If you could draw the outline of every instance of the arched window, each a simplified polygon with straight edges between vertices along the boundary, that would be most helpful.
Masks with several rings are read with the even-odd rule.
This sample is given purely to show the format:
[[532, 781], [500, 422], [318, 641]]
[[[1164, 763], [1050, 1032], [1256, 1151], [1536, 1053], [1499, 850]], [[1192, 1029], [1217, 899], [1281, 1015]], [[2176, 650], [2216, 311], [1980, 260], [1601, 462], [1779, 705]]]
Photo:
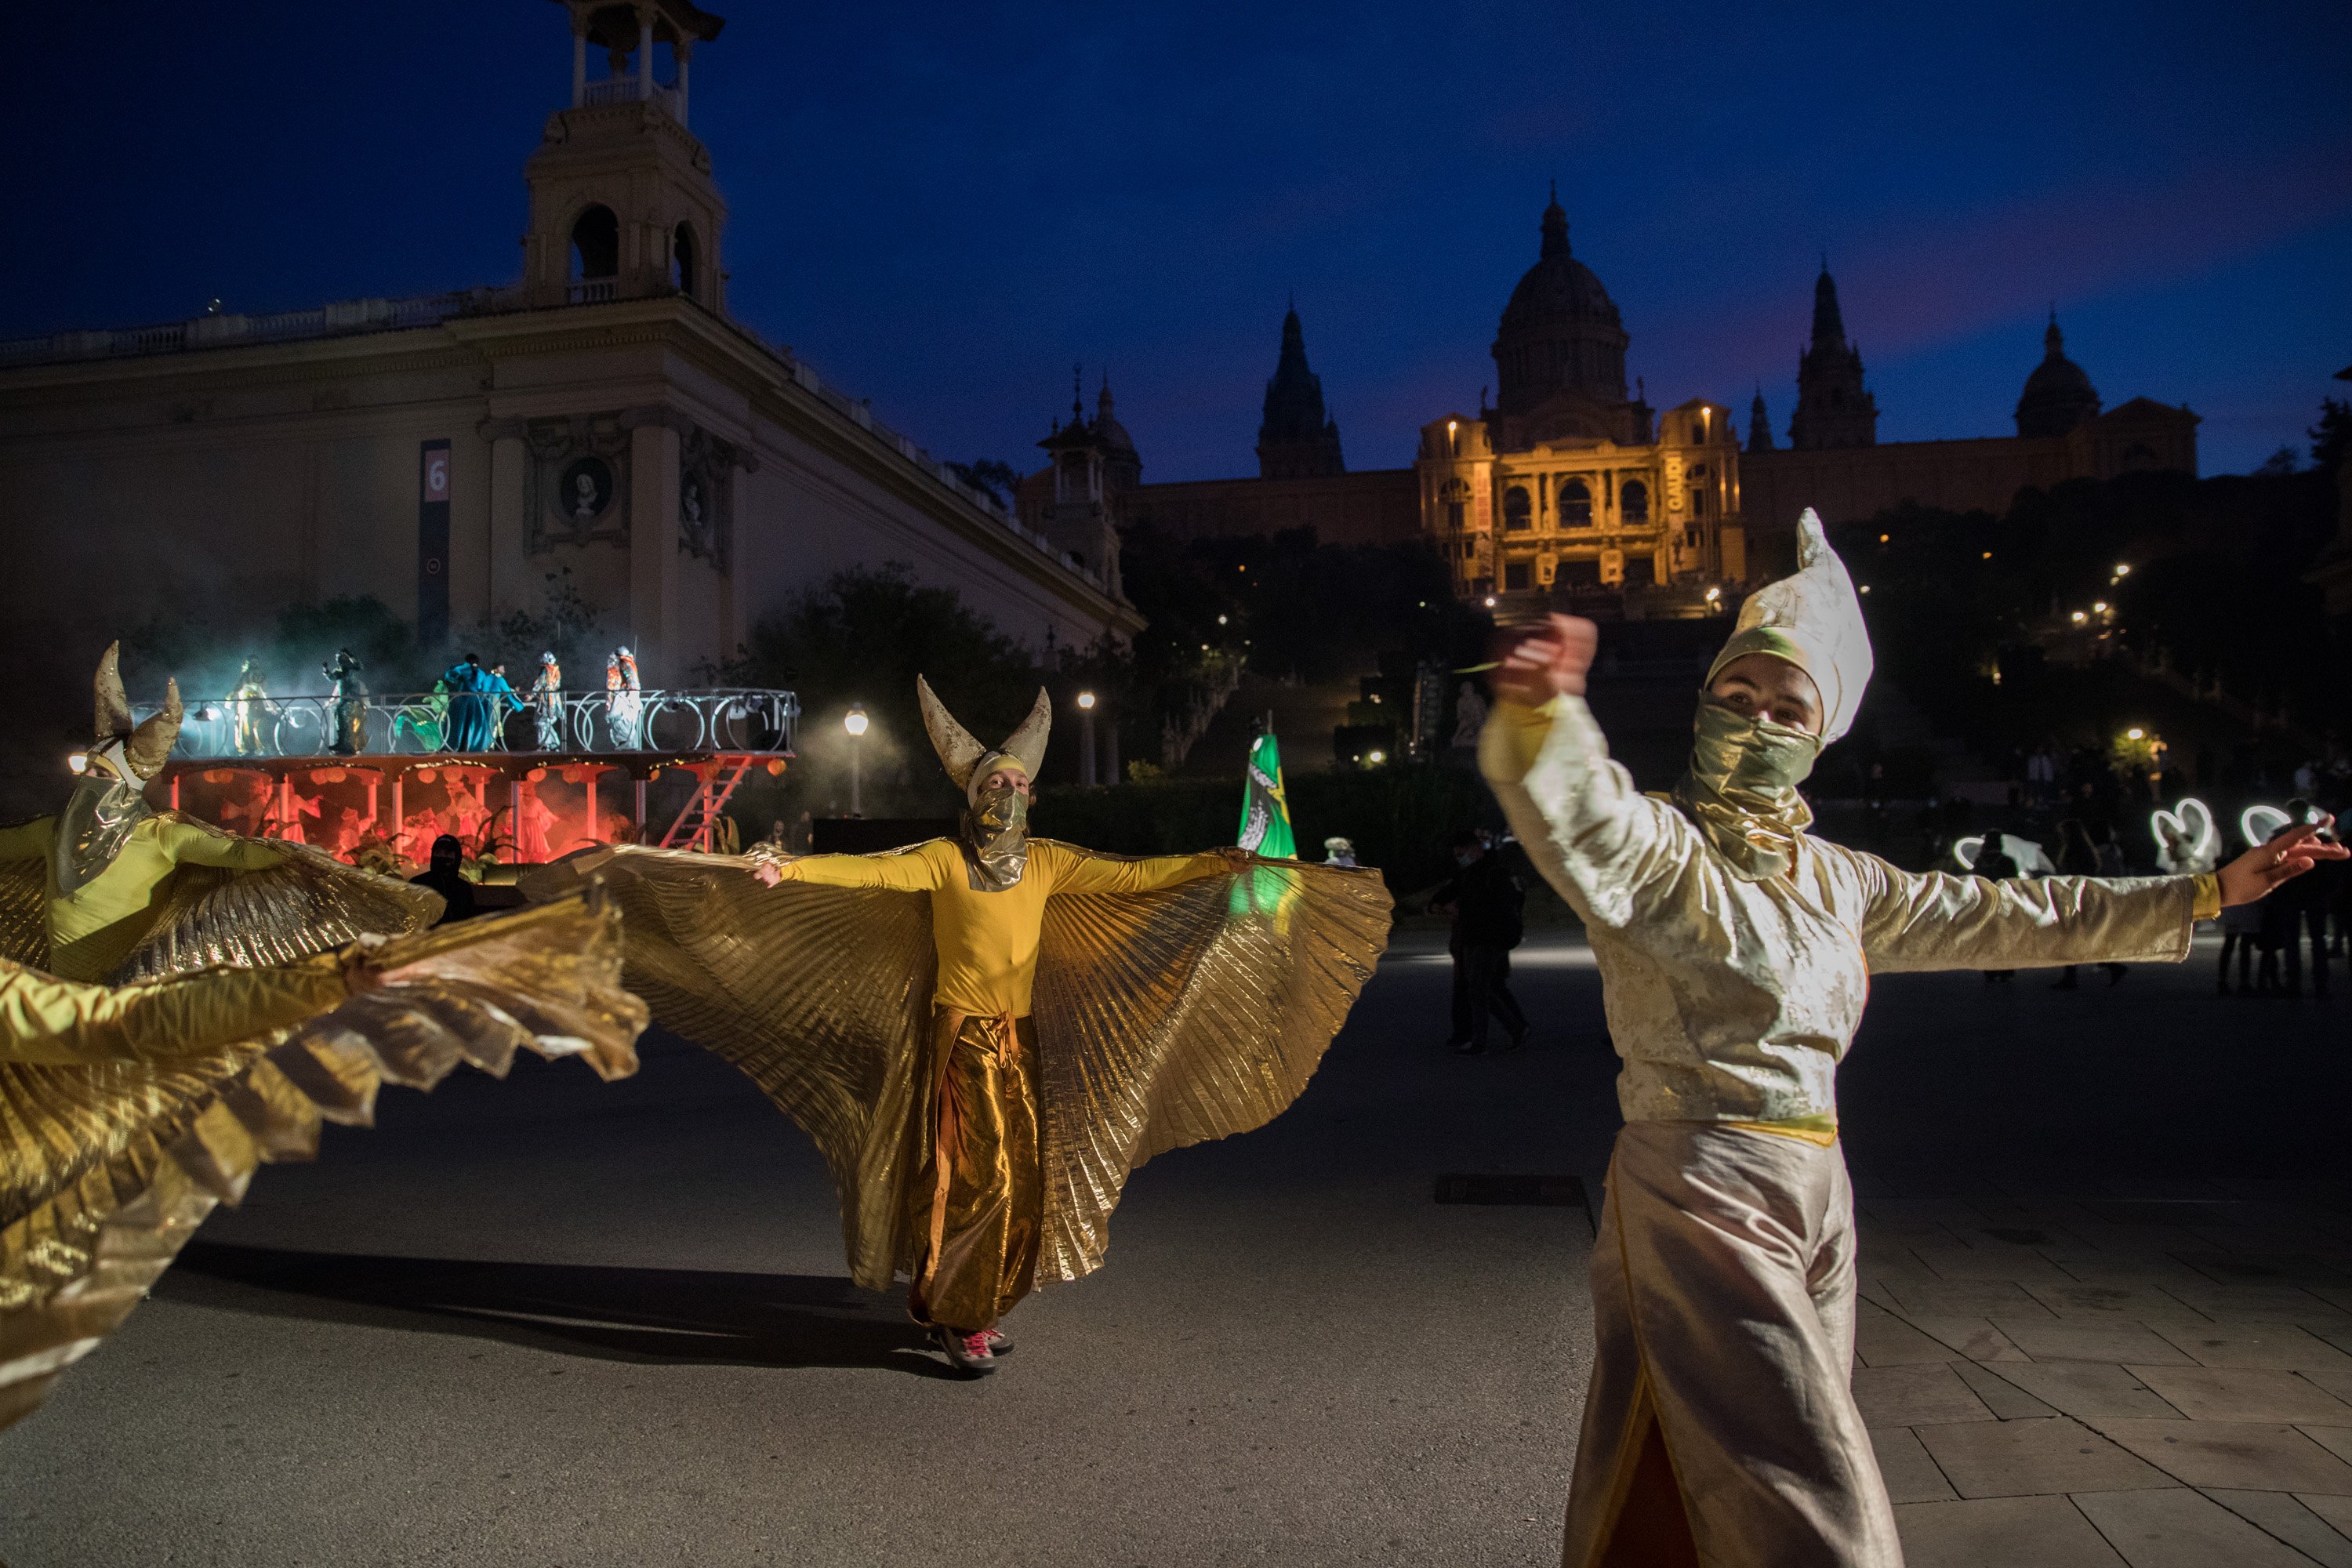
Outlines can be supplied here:
[[1590, 527], [1593, 519], [1591, 492], [1588, 483], [1580, 479], [1570, 479], [1564, 482], [1559, 491], [1559, 522], [1562, 527]]
[[1466, 482], [1457, 479], [1446, 480], [1442, 488], [1441, 495], [1446, 512], [1448, 528], [1457, 532], [1465, 530], [1467, 503], [1470, 498], [1470, 489]]
[[690, 298], [698, 297], [698, 249], [691, 226], [682, 222], [675, 228], [672, 246], [672, 285], [681, 293]]
[[575, 223], [572, 235], [572, 279], [576, 282], [616, 278], [618, 273], [619, 238], [617, 220], [611, 208], [596, 204], [584, 210]]
[[1507, 531], [1525, 531], [1531, 527], [1531, 503], [1528, 491], [1524, 487], [1513, 486], [1507, 490], [1504, 500], [1504, 515], [1505, 526]]
[[1646, 523], [1649, 519], [1650, 500], [1648, 489], [1644, 481], [1636, 479], [1625, 480], [1621, 489], [1622, 512], [1624, 521], [1630, 524]]

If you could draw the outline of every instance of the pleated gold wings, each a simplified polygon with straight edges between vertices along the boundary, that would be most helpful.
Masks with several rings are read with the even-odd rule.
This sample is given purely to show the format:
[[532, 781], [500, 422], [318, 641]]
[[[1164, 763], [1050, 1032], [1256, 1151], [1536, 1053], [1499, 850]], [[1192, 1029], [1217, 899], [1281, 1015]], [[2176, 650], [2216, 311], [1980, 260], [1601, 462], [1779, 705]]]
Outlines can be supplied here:
[[[1161, 1151], [1255, 1129], [1281, 1112], [1303, 1089], [1386, 946], [1391, 901], [1377, 873], [1258, 859], [1243, 871], [1149, 893], [1055, 895], [1046, 901], [1035, 990], [1045, 1194], [1039, 1279], [1076, 1279], [1103, 1261], [1108, 1220], [1129, 1171]], [[836, 1182], [851, 1275], [860, 1286], [883, 1290], [912, 1260], [905, 1200], [919, 1117], [929, 1113], [925, 1066], [935, 956], [927, 894], [756, 882], [743, 858], [625, 847], [592, 853], [525, 875], [530, 897], [558, 896], [587, 874], [602, 878], [626, 914], [626, 981], [665, 1025], [743, 1069], [818, 1145]]]
[[[424, 929], [440, 917], [443, 901], [431, 890], [347, 865], [311, 847], [271, 840], [269, 845], [288, 857], [278, 867], [243, 872], [184, 862], [173, 870], [152, 928], [107, 978], [114, 984], [184, 973], [218, 963], [249, 966], [286, 963], [342, 945], [363, 935], [396, 935]], [[47, 864], [42, 858], [0, 862], [0, 958], [44, 970], [49, 966]]]
[[0, 1426], [37, 1407], [59, 1373], [119, 1324], [216, 1203], [237, 1203], [259, 1163], [312, 1155], [322, 1121], [366, 1126], [381, 1082], [428, 1088], [463, 1061], [502, 1077], [520, 1046], [551, 1057], [578, 1055], [607, 1080], [635, 1070], [634, 1041], [646, 1021], [643, 1005], [620, 988], [620, 911], [592, 890], [589, 895], [394, 939], [376, 952], [387, 983], [309, 1023], [159, 1065], [130, 1062], [90, 1067], [47, 1067], [0, 1061]]

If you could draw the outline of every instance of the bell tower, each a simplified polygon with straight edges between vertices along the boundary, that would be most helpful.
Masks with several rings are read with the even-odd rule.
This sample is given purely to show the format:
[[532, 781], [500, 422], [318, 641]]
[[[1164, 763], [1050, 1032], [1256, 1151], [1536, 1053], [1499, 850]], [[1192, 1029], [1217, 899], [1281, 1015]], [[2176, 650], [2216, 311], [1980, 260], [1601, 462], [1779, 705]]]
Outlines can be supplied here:
[[[683, 294], [717, 314], [724, 314], [724, 280], [718, 243], [727, 210], [710, 177], [709, 151], [688, 131], [690, 63], [696, 46], [716, 38], [725, 21], [685, 0], [555, 0], [569, 12], [573, 53], [572, 106], [549, 117], [541, 146], [525, 164], [530, 222], [525, 239], [525, 298], [538, 308]], [[656, 54], [668, 46], [671, 80], [657, 80]], [[591, 49], [602, 52], [607, 74], [590, 79]]]

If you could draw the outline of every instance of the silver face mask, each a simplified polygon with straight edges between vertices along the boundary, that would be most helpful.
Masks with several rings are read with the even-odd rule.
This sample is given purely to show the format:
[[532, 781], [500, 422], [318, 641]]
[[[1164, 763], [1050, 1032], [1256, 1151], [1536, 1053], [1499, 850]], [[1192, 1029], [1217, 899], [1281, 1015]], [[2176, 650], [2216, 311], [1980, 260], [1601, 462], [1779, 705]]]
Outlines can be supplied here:
[[970, 885], [976, 891], [1005, 890], [1018, 883], [1025, 870], [1027, 847], [1026, 830], [1027, 796], [1007, 784], [982, 789], [963, 816], [962, 831]]
[[52, 872], [58, 892], [69, 895], [94, 879], [114, 861], [138, 823], [152, 814], [139, 786], [112, 778], [86, 776], [79, 780], [60, 817], [52, 846]]

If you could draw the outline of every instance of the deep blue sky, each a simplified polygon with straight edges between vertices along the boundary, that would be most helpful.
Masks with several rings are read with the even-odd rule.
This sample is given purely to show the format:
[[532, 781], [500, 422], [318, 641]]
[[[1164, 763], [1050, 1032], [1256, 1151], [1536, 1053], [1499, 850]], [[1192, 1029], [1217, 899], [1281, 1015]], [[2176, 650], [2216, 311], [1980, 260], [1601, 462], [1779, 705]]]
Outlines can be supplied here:
[[[1294, 290], [1351, 467], [1403, 465], [1420, 422], [1476, 405], [1497, 312], [1535, 249], [1547, 179], [1557, 177], [1575, 247], [1620, 304], [1654, 405], [1708, 395], [1745, 411], [1759, 380], [1784, 435], [1818, 255], [1827, 249], [1890, 439], [2005, 434], [2050, 301], [2109, 406], [2139, 394], [2199, 410], [2205, 471], [2242, 470], [2301, 434], [2352, 351], [2352, 7], [2338, 5], [1881, 6], [1795, 16], [1781, 6], [1518, 4], [804, 5], [719, 3], [728, 30], [697, 57], [694, 120], [733, 212], [723, 243], [734, 310], [943, 457], [1002, 456], [1028, 468], [1049, 417], [1067, 409], [1070, 363], [1105, 365], [1152, 479], [1245, 474], [1286, 295]], [[14, 73], [10, 243], [0, 250], [0, 336], [182, 318], [213, 296], [252, 311], [509, 280], [519, 266], [522, 162], [569, 88], [563, 13], [546, 0], [186, 6], [93, 3], [47, 13]]]

